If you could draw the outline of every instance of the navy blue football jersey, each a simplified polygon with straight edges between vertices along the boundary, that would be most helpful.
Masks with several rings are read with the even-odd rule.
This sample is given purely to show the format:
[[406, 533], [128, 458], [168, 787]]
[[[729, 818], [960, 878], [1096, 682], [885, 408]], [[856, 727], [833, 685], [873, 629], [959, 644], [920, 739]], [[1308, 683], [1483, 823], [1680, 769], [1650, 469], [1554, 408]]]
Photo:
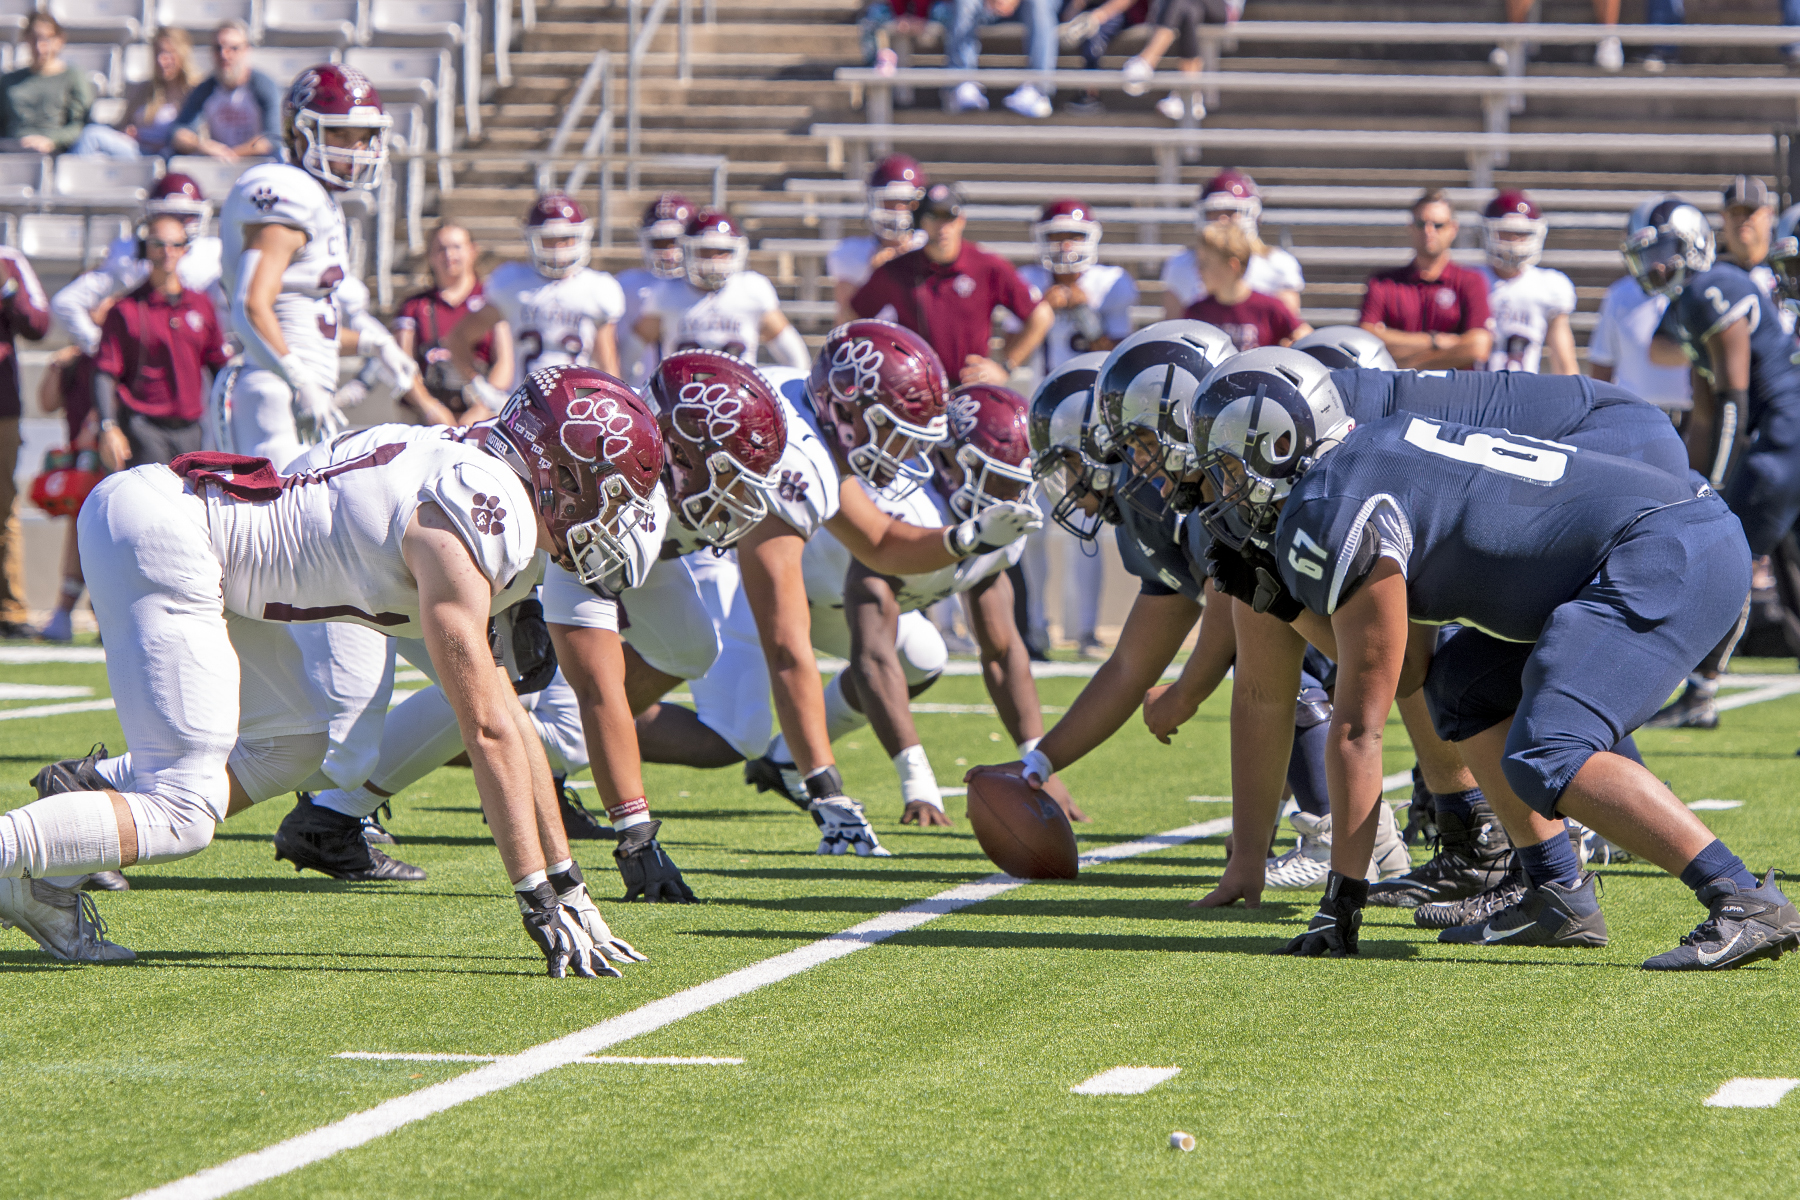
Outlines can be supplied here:
[[1509, 641], [1534, 642], [1552, 611], [1588, 584], [1621, 534], [1643, 513], [1696, 498], [1696, 487], [1680, 477], [1638, 462], [1499, 430], [1483, 430], [1402, 413], [1359, 429], [1300, 479], [1285, 502], [1271, 548], [1290, 591], [1313, 612], [1328, 615], [1382, 555], [1400, 563], [1408, 581], [1409, 613], [1415, 622], [1469, 624]]
[[1732, 263], [1718, 262], [1711, 269], [1691, 277], [1678, 297], [1670, 304], [1662, 327], [1678, 341], [1696, 370], [1713, 385], [1711, 357], [1704, 340], [1742, 319], [1749, 321], [1751, 350], [1750, 419], [1754, 428], [1768, 409], [1800, 407], [1800, 366], [1792, 361], [1798, 348], [1793, 337], [1783, 329], [1777, 309], [1746, 271]]
[[[1126, 467], [1115, 467], [1114, 490], [1119, 496], [1120, 522], [1114, 533], [1124, 567], [1140, 580], [1140, 594], [1153, 595], [1180, 594], [1201, 603], [1201, 589], [1205, 574], [1203, 543], [1201, 558], [1190, 560], [1184, 548], [1183, 525], [1198, 525], [1198, 520], [1184, 520], [1159, 500], [1149, 485], [1130, 482]], [[1140, 510], [1139, 504], [1154, 508], [1156, 516]], [[1128, 497], [1121, 489], [1135, 489]]]

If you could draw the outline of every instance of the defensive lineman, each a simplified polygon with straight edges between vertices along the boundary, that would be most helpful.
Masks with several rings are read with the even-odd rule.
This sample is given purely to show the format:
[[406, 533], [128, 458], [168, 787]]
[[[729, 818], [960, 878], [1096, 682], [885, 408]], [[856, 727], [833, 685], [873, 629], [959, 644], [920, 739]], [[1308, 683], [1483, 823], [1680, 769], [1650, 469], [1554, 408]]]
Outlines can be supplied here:
[[1575, 346], [1569, 318], [1577, 302], [1573, 284], [1564, 273], [1536, 265], [1543, 251], [1548, 225], [1535, 204], [1523, 191], [1508, 190], [1498, 193], [1484, 211], [1486, 265], [1481, 269], [1489, 288], [1489, 304], [1494, 326], [1488, 370], [1572, 375], [1578, 373]]

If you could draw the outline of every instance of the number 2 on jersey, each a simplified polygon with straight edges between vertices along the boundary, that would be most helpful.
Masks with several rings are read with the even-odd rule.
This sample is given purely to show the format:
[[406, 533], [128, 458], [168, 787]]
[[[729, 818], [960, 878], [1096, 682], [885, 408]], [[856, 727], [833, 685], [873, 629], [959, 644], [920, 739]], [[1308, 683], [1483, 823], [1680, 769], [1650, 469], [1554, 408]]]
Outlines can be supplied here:
[[1414, 417], [1404, 435], [1407, 442], [1432, 454], [1535, 483], [1548, 484], [1561, 480], [1566, 470], [1570, 455], [1543, 443], [1512, 442], [1484, 433], [1470, 433], [1464, 442], [1446, 441], [1440, 437], [1441, 427]]

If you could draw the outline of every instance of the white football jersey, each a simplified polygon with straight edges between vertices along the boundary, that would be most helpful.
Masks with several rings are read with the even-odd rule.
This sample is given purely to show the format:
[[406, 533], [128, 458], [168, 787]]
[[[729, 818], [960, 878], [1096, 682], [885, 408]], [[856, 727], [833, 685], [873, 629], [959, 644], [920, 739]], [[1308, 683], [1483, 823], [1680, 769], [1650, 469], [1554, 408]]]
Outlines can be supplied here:
[[1493, 334], [1493, 347], [1488, 364], [1488, 370], [1539, 372], [1544, 345], [1552, 320], [1573, 313], [1577, 299], [1572, 281], [1561, 272], [1530, 265], [1512, 279], [1500, 279], [1488, 265], [1482, 265], [1481, 271], [1488, 285]]
[[[1306, 285], [1298, 260], [1288, 251], [1270, 246], [1266, 255], [1253, 255], [1246, 266], [1245, 278], [1253, 291], [1273, 295], [1284, 291], [1303, 292]], [[1168, 291], [1184, 309], [1208, 294], [1200, 279], [1195, 251], [1189, 247], [1166, 261], [1160, 278]]]
[[622, 377], [635, 389], [643, 389], [659, 360], [659, 347], [648, 346], [636, 336], [635, 327], [644, 310], [649, 289], [657, 282], [657, 277], [647, 269], [639, 267], [620, 272], [616, 278], [624, 299], [624, 311], [617, 324], [616, 337]]
[[484, 283], [484, 295], [496, 306], [512, 330], [516, 368], [513, 386], [517, 388], [531, 371], [557, 365], [591, 366], [594, 337], [600, 327], [618, 322], [625, 313], [625, 296], [617, 281], [606, 272], [585, 268], [564, 279], [547, 279], [527, 262], [506, 262], [495, 268]]
[[[928, 573], [900, 576], [896, 597], [902, 613], [923, 609], [947, 597], [961, 593], [1019, 561], [1026, 545], [1022, 537], [1000, 550], [971, 557]], [[810, 540], [803, 554], [803, 568], [809, 600], [816, 605], [842, 608], [844, 579], [853, 559], [850, 553], [836, 538], [828, 535]], [[931, 482], [921, 486], [896, 499], [857, 480], [882, 512], [920, 528], [938, 528], [957, 521]]]
[[538, 581], [537, 523], [528, 488], [509, 467], [480, 448], [432, 427], [383, 425], [349, 434], [307, 453], [278, 499], [262, 502], [236, 500], [212, 485], [196, 488], [205, 500], [209, 531], [222, 565], [225, 609], [255, 620], [282, 623], [349, 621], [398, 637], [422, 637], [417, 586], [401, 555], [401, 539], [418, 505], [433, 501], [448, 516], [495, 593], [490, 612], [496, 614], [522, 599]]
[[746, 270], [731, 276], [716, 292], [696, 288], [686, 280], [657, 280], [647, 293], [644, 313], [660, 317], [662, 357], [687, 349], [718, 350], [755, 363], [759, 347], [761, 322], [768, 313], [780, 311], [779, 299], [773, 284], [762, 273]]
[[[826, 272], [838, 283], [847, 283], [854, 287], [861, 287], [874, 274], [870, 263], [873, 256], [881, 247], [880, 241], [871, 234], [845, 238], [839, 241], [827, 255]], [[923, 246], [926, 239], [922, 230], [911, 230], [906, 235], [896, 253], [905, 253]]]
[[[342, 212], [328, 191], [306, 171], [277, 162], [256, 165], [239, 177], [221, 208], [221, 278], [226, 295], [234, 296], [246, 281], [240, 278], [246, 228], [276, 223], [298, 230], [308, 238], [285, 269], [273, 309], [290, 352], [298, 356], [316, 384], [334, 392], [338, 378], [338, 331], [341, 317], [333, 293], [349, 272], [346, 231]], [[223, 314], [254, 365], [274, 371], [276, 363], [261, 361], [266, 354], [261, 338], [239, 327], [229, 314]]]
[[760, 368], [782, 401], [786, 423], [786, 446], [774, 472], [780, 481], [777, 494], [769, 498], [770, 510], [809, 541], [839, 510], [842, 478], [825, 442], [804, 389], [808, 372], [779, 365]]
[[[1091, 344], [1103, 338], [1118, 342], [1132, 332], [1131, 308], [1137, 301], [1138, 289], [1128, 270], [1112, 264], [1096, 264], [1083, 271], [1076, 282], [1089, 303], [1080, 308], [1058, 310], [1054, 323], [1043, 344], [1044, 374], [1054, 370], [1071, 358], [1096, 348]], [[1034, 296], [1041, 299], [1054, 283], [1053, 273], [1037, 262], [1020, 267], [1018, 273], [1032, 289]], [[1008, 312], [1003, 319], [1009, 333], [1022, 326], [1015, 316]]]

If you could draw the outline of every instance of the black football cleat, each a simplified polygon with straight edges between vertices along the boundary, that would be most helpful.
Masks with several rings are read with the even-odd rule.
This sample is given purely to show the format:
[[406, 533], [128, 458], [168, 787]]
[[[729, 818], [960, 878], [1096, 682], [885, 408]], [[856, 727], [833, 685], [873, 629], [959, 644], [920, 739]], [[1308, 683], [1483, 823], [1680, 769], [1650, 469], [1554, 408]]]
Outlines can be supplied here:
[[1420, 845], [1431, 841], [1437, 837], [1434, 800], [1423, 779], [1422, 771], [1416, 764], [1412, 771], [1412, 794], [1407, 810], [1406, 822], [1402, 832], [1402, 841], [1408, 846]]
[[1529, 889], [1516, 871], [1494, 886], [1472, 896], [1457, 900], [1422, 904], [1413, 910], [1415, 926], [1427, 929], [1445, 929], [1482, 923], [1499, 911], [1520, 901]]
[[1589, 872], [1571, 886], [1551, 883], [1527, 889], [1519, 901], [1495, 913], [1482, 922], [1442, 930], [1438, 940], [1445, 944], [1547, 947], [1599, 947], [1608, 944], [1608, 931], [1597, 901], [1597, 876]]
[[310, 868], [342, 881], [421, 881], [428, 877], [423, 869], [388, 857], [365, 839], [361, 820], [313, 804], [311, 792], [299, 792], [297, 804], [282, 822], [274, 837], [276, 859], [293, 862], [297, 871]]
[[808, 793], [794, 763], [782, 763], [765, 754], [760, 758], [746, 760], [744, 771], [745, 783], [755, 786], [758, 793], [773, 791], [810, 815], [814, 815], [815, 824], [820, 820], [811, 810], [812, 797]]
[[1763, 959], [1778, 959], [1783, 953], [1800, 948], [1800, 913], [1773, 881], [1774, 871], [1770, 871], [1757, 889], [1742, 892], [1730, 880], [1719, 880], [1699, 890], [1698, 898], [1709, 906], [1709, 917], [1683, 938], [1677, 947], [1643, 962], [1644, 970], [1727, 970]]
[[82, 891], [119, 891], [130, 890], [131, 885], [125, 876], [118, 870], [106, 870], [91, 873], [85, 876], [79, 886]]
[[[362, 837], [371, 845], [397, 845], [397, 841], [390, 832], [386, 830], [376, 815], [372, 814], [361, 818]], [[391, 820], [391, 809], [387, 815]]]
[[1502, 826], [1483, 800], [1468, 818], [1441, 810], [1434, 815], [1438, 831], [1434, 856], [1405, 874], [1372, 885], [1367, 901], [1372, 906], [1408, 908], [1463, 899], [1477, 894], [1504, 881], [1512, 867], [1512, 852]]
[[1690, 682], [1678, 698], [1644, 722], [1644, 728], [1659, 729], [1690, 728], [1711, 730], [1718, 727], [1719, 719], [1714, 695], [1702, 693]]
[[43, 767], [30, 781], [40, 799], [51, 795], [72, 792], [109, 790], [113, 786], [99, 775], [96, 768], [97, 762], [108, 757], [105, 744], [95, 744], [87, 755], [78, 759], [61, 760]]
[[600, 822], [588, 811], [567, 785], [565, 776], [555, 776], [554, 780], [559, 798], [559, 807], [565, 835], [569, 840], [616, 840], [618, 835], [611, 825]]

